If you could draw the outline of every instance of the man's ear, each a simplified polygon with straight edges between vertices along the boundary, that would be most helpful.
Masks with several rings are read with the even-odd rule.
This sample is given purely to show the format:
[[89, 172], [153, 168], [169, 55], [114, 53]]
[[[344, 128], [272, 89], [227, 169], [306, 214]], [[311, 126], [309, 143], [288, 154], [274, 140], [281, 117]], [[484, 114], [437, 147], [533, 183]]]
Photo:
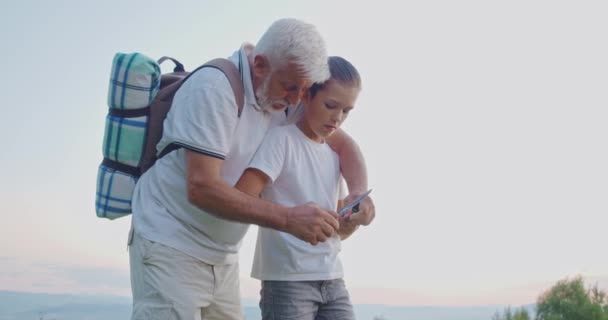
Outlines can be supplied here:
[[256, 55], [254, 58], [253, 65], [253, 69], [254, 75], [258, 78], [263, 78], [267, 76], [270, 72], [270, 65], [267, 57], [263, 55]]

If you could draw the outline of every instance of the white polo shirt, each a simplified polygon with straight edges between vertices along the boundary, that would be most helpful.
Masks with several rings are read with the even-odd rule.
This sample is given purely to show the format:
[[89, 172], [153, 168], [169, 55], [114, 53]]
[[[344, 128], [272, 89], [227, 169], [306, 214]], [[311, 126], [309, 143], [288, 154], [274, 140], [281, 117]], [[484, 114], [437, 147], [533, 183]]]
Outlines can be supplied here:
[[[262, 171], [271, 179], [271, 183], [263, 189], [262, 198], [289, 207], [301, 205], [310, 202], [316, 202], [320, 207], [336, 210], [338, 199], [344, 196], [344, 191], [341, 187], [341, 176], [338, 156], [326, 143], [320, 144], [309, 139], [294, 123], [286, 126], [271, 128], [249, 166]], [[314, 246], [289, 234], [271, 229], [259, 227], [252, 272], [252, 277], [262, 280], [293, 281], [327, 280], [343, 278], [342, 266], [338, 254], [341, 249], [341, 242], [338, 235]]]
[[[176, 142], [194, 151], [224, 160], [221, 170], [221, 176], [230, 185], [235, 185], [250, 161], [270, 125], [271, 115], [261, 111], [256, 101], [251, 81], [247, 55], [252, 46], [246, 44], [229, 59], [241, 70], [245, 93], [244, 107], [240, 119], [234, 95], [228, 80], [222, 72], [213, 68], [205, 68], [192, 75], [182, 86], [176, 94], [171, 108], [164, 123], [163, 137], [157, 148], [161, 151], [167, 144]], [[185, 150], [181, 148], [168, 154], [156, 162], [139, 180], [135, 188], [133, 200], [133, 222], [135, 231], [144, 238], [171, 247], [209, 264], [227, 264], [236, 262], [241, 241], [249, 225], [223, 220], [192, 205], [187, 198]]]

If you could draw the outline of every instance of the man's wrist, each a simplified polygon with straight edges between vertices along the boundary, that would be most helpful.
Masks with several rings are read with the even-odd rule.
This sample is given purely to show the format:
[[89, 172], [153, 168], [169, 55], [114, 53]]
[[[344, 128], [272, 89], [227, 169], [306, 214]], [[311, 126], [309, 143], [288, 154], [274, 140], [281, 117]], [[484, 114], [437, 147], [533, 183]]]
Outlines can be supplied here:
[[282, 222], [280, 227], [282, 232], [288, 232], [288, 228], [290, 220], [291, 214], [291, 208], [283, 208], [283, 212], [280, 217], [282, 218], [281, 221]]
[[272, 204], [271, 212], [273, 212], [276, 214], [271, 215], [272, 217], [268, 222], [268, 227], [283, 232], [287, 232], [289, 221], [289, 217], [291, 213], [291, 208], [289, 208], [274, 204]]

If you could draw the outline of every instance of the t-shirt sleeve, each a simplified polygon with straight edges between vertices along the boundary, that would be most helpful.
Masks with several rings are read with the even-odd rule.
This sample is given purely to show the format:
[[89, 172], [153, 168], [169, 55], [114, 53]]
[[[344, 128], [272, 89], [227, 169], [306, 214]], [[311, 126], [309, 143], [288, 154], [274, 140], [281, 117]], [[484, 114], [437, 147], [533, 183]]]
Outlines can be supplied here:
[[[188, 80], [177, 92], [170, 111], [164, 124], [164, 132], [161, 144], [167, 145], [171, 142], [194, 151], [218, 158], [224, 159], [230, 150], [233, 134], [238, 121], [238, 109], [233, 93], [230, 88], [228, 80], [224, 78], [218, 78], [214, 85], [203, 85], [196, 79]], [[226, 91], [225, 84], [229, 87]], [[190, 78], [195, 78], [196, 74]]]
[[281, 172], [282, 171], [286, 156], [286, 137], [284, 132], [279, 132], [278, 128], [268, 131], [262, 143], [257, 150], [249, 164], [249, 168], [254, 168], [263, 172], [274, 182]]

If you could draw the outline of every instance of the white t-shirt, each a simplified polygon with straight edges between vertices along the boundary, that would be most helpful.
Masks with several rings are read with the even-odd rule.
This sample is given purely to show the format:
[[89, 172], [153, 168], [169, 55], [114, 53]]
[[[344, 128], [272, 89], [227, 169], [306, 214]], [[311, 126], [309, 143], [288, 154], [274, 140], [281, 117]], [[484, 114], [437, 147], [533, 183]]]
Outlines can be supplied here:
[[[256, 101], [252, 85], [247, 57], [247, 53], [252, 47], [245, 45], [230, 58], [241, 71], [245, 94], [245, 103], [240, 119], [234, 95], [228, 80], [222, 72], [213, 68], [205, 68], [192, 75], [182, 86], [176, 94], [172, 106], [163, 125], [164, 132], [157, 149], [162, 150], [167, 144], [175, 142], [194, 151], [224, 160], [221, 170], [221, 176], [229, 185], [235, 185], [246, 168], [270, 125], [271, 115], [261, 111]], [[187, 200], [187, 188], [185, 158], [185, 150], [181, 148], [168, 154], [159, 160], [141, 177], [136, 185], [133, 200], [133, 222], [135, 231], [146, 239], [160, 243], [178, 250], [209, 264], [227, 264], [236, 262], [241, 241], [247, 230], [248, 225], [221, 219], [194, 206]]]
[[[321, 144], [310, 139], [294, 124], [270, 129], [263, 142], [253, 158], [249, 167], [259, 169], [273, 181], [263, 189], [262, 195], [264, 199], [289, 207], [315, 202], [321, 207], [335, 210], [341, 194], [341, 178], [338, 155], [325, 143]], [[343, 278], [342, 265], [338, 256], [342, 244], [338, 235], [314, 246], [289, 234], [271, 229], [260, 227], [256, 247], [252, 272], [252, 277], [262, 280], [293, 281], [324, 280]]]

